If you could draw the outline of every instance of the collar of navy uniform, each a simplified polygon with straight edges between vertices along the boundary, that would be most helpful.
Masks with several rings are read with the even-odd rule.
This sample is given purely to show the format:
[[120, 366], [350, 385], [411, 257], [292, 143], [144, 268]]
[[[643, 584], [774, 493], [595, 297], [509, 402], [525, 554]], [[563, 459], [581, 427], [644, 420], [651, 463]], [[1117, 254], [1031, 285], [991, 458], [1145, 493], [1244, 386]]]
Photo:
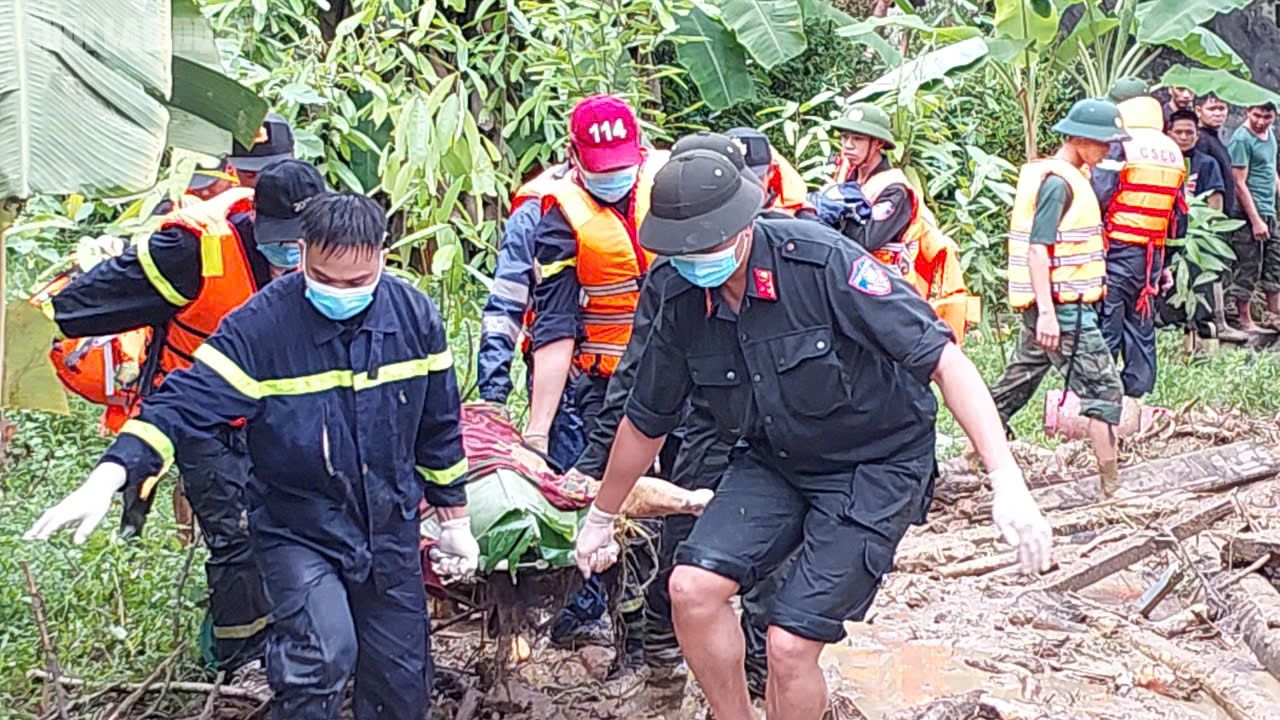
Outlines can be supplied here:
[[[373, 299], [356, 331], [366, 331], [378, 333], [397, 333], [400, 328], [398, 314], [394, 311], [387, 286], [392, 280], [384, 267], [382, 276], [374, 293]], [[341, 335], [349, 326], [343, 322], [332, 320], [321, 315], [318, 311], [313, 313], [317, 324], [313, 331], [315, 346], [324, 345]]]

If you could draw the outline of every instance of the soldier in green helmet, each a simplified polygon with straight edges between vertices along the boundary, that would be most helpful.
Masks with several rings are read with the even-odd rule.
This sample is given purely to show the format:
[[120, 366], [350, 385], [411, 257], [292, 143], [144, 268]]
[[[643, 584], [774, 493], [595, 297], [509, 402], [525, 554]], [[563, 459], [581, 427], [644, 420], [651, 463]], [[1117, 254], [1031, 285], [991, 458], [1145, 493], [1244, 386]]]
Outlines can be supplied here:
[[859, 103], [851, 106], [841, 118], [832, 124], [833, 129], [841, 132], [841, 153], [838, 158], [833, 183], [857, 182], [863, 195], [872, 208], [872, 214], [866, 225], [861, 244], [879, 260], [906, 277], [912, 272], [912, 254], [906, 246], [905, 238], [910, 227], [919, 217], [919, 200], [904, 174], [891, 166], [884, 151], [897, 147], [888, 116], [881, 108], [869, 103]]
[[[1006, 428], [1010, 417], [1030, 400], [1050, 366], [1065, 375], [1067, 388], [1079, 398], [1080, 414], [1089, 420], [1088, 432], [1098, 462], [1103, 496], [1111, 496], [1118, 487], [1115, 439], [1112, 429], [1120, 420], [1123, 391], [1120, 378], [1099, 326], [1097, 308], [1106, 293], [1106, 267], [1100, 208], [1086, 173], [1108, 154], [1110, 142], [1129, 139], [1116, 106], [1107, 100], [1089, 99], [1076, 103], [1054, 130], [1068, 138], [1055, 155], [1025, 164], [1020, 172], [1008, 243], [1008, 275], [1010, 304], [1023, 315], [1016, 356], [990, 390]], [[1053, 414], [1060, 406], [1046, 409]]]

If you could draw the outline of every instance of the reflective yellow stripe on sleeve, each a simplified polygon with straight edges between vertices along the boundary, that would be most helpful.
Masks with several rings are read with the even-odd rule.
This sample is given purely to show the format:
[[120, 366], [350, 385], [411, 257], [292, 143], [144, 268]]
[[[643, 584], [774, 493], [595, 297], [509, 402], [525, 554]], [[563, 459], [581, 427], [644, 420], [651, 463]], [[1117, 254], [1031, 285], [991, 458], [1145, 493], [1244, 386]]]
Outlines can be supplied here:
[[130, 419], [121, 427], [120, 434], [132, 434], [142, 440], [156, 452], [166, 464], [172, 461], [174, 457], [174, 448], [170, 439], [158, 428], [152, 424], [136, 419]]
[[544, 265], [539, 265], [539, 277], [544, 280], [551, 277], [568, 268], [576, 266], [577, 257], [573, 257], [568, 259], [554, 262]]
[[180, 294], [162, 274], [151, 255], [149, 246], [150, 236], [146, 236], [137, 244], [137, 255], [145, 275], [156, 290], [170, 304], [181, 307], [186, 305], [192, 301]]
[[416, 467], [417, 471], [422, 475], [424, 479], [434, 484], [441, 485], [448, 485], [469, 471], [469, 461], [465, 458], [454, 465], [446, 469], [440, 470], [434, 470], [420, 466]]
[[246, 373], [227, 356], [205, 342], [195, 349], [193, 354], [194, 358], [211, 369], [238, 391], [251, 398], [260, 399], [263, 395], [259, 382]]
[[252, 637], [261, 631], [267, 626], [269, 619], [267, 616], [263, 616], [250, 623], [240, 625], [226, 626], [212, 625], [212, 632], [213, 636], [218, 639], [244, 639]]
[[121, 427], [120, 434], [131, 434], [139, 438], [161, 456], [163, 464], [161, 470], [154, 475], [144, 480], [139, 489], [139, 495], [142, 500], [149, 498], [159, 478], [165, 474], [172, 463], [174, 458], [174, 450], [172, 442], [159, 428], [147, 422], [135, 419], [130, 419]]

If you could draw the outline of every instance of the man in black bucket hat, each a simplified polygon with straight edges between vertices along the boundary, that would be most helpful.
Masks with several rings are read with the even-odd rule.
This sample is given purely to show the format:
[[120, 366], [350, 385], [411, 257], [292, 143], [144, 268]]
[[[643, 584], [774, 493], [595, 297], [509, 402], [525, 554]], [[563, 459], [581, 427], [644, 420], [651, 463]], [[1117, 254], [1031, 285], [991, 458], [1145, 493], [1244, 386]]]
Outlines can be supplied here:
[[909, 524], [923, 520], [931, 498], [937, 406], [929, 382], [938, 382], [942, 395], [993, 471], [995, 523], [1020, 551], [1024, 570], [1042, 573], [1049, 565], [1050, 531], [1029, 493], [1000, 429], [996, 410], [977, 371], [953, 343], [951, 333], [914, 289], [831, 229], [803, 220], [757, 218], [764, 193], [718, 153], [699, 150], [674, 157], [655, 177], [649, 214], [639, 233], [640, 245], [669, 259], [652, 268], [641, 303], [657, 296], [662, 307], [651, 331], [631, 344], [626, 356], [638, 358], [635, 380], [597, 498], [577, 539], [577, 559], [583, 572], [599, 571], [613, 561], [613, 518], [637, 477], [647, 469], [664, 438], [680, 421], [686, 400], [710, 413], [722, 437], [744, 441], [734, 452], [715, 497], [677, 552], [670, 584], [676, 635], [718, 719], [752, 719], [743, 665], [743, 637], [729, 600], [740, 588], [752, 586], [794, 552], [798, 554], [769, 605], [767, 717], [817, 720], [827, 708], [826, 687], [817, 660], [824, 645], [844, 637], [843, 621], [863, 618]]

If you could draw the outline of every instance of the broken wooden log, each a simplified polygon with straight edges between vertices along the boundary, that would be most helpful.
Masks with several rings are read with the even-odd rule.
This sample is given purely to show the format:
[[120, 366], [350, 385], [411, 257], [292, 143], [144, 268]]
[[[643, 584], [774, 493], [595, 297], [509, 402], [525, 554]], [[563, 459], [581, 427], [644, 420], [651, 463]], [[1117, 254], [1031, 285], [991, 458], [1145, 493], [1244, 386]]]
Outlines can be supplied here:
[[1133, 612], [1147, 618], [1152, 610], [1170, 594], [1182, 580], [1186, 574], [1180, 562], [1174, 561], [1161, 576], [1132, 606]]
[[1221, 550], [1221, 557], [1224, 567], [1233, 568], [1249, 566], [1265, 555], [1270, 554], [1272, 558], [1265, 564], [1280, 571], [1280, 530], [1269, 529], [1253, 533], [1242, 533], [1231, 536]]
[[[1096, 562], [1079, 567], [1065, 569], [1045, 581], [1043, 588], [1061, 591], [1073, 591], [1087, 587], [1155, 553], [1164, 546], [1160, 538], [1162, 531], [1140, 531], [1135, 537], [1121, 543]], [[1230, 514], [1234, 507], [1230, 498], [1224, 497], [1194, 505], [1177, 516], [1168, 527], [1169, 532], [1180, 541], [1204, 531], [1217, 521]]]
[[[1119, 475], [1124, 491], [1152, 495], [1177, 490], [1200, 493], [1219, 492], [1280, 475], [1280, 452], [1259, 441], [1249, 440], [1227, 445], [1207, 448], [1177, 456], [1149, 461], [1120, 469]], [[1100, 500], [1098, 475], [1074, 477], [1074, 482], [1058, 483], [1032, 490], [1032, 495], [1043, 512], [1080, 508], [1095, 504]], [[975, 507], [976, 517], [990, 517], [990, 498]]]
[[1239, 634], [1264, 668], [1280, 680], [1280, 592], [1262, 575], [1252, 573], [1240, 579], [1234, 586], [1222, 589], [1229, 604], [1229, 618], [1237, 629]]
[[1152, 629], [1158, 634], [1167, 639], [1187, 633], [1196, 628], [1207, 625], [1212, 619], [1211, 611], [1207, 603], [1197, 603], [1171, 616], [1153, 624]]
[[1194, 681], [1234, 720], [1257, 720], [1276, 717], [1275, 703], [1252, 683], [1240, 677], [1235, 673], [1211, 661], [1183, 650], [1154, 634], [1134, 628], [1126, 628], [1122, 632], [1133, 647], [1149, 658], [1165, 665], [1176, 674]]
[[894, 559], [894, 568], [899, 572], [924, 574], [932, 571], [937, 567], [975, 557], [979, 551], [975, 543], [949, 536], [917, 536], [904, 541], [905, 548], [900, 548]]

